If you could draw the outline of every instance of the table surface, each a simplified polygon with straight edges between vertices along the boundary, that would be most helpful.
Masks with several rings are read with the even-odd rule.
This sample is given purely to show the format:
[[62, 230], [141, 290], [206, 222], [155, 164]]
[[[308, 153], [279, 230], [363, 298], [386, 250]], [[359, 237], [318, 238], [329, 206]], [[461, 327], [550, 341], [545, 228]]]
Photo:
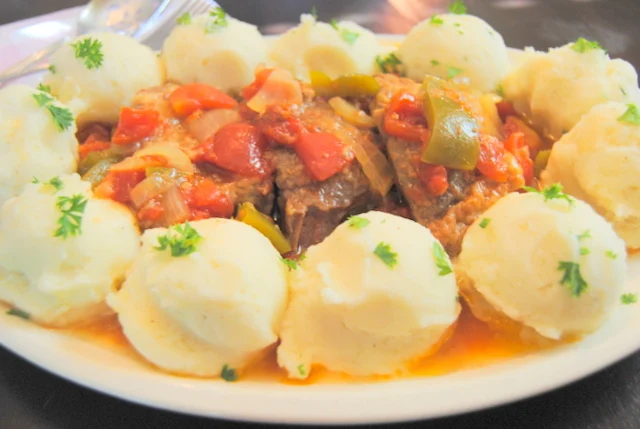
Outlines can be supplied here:
[[[254, 425], [207, 420], [160, 411], [134, 405], [84, 389], [53, 376], [0, 348], [0, 429], [84, 429], [117, 428], [201, 428], [209, 427], [242, 428]], [[595, 375], [566, 387], [535, 398], [498, 408], [461, 416], [402, 425], [408, 427], [456, 429], [482, 428], [505, 429], [640, 429], [640, 352]], [[636, 40], [640, 40], [640, 28], [637, 24], [637, 14], [640, 10], [640, 0], [467, 0], [470, 12], [488, 20], [502, 35], [511, 47], [533, 46], [542, 49], [566, 43], [581, 36], [600, 41], [613, 56], [624, 58], [638, 68], [640, 64], [640, 50], [634, 49]], [[277, 33], [294, 24], [300, 14], [317, 5], [320, 18], [343, 17], [355, 20], [374, 31], [392, 33], [404, 33], [419, 20], [446, 7], [448, 0], [264, 0], [219, 0], [220, 4], [233, 16], [258, 25], [264, 33]], [[81, 4], [80, 0], [1, 0], [0, 5], [0, 24], [22, 19]]]

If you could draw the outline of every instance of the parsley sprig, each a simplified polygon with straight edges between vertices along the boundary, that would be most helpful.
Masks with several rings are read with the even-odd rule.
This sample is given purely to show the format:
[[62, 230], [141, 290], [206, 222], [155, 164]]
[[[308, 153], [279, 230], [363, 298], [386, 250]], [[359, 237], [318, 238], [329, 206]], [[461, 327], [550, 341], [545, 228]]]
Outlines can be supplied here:
[[581, 294], [585, 292], [588, 287], [587, 283], [582, 276], [580, 270], [580, 266], [578, 263], [567, 261], [559, 261], [558, 270], [563, 271], [563, 275], [560, 281], [560, 285], [566, 285], [574, 297], [580, 297]]
[[577, 41], [572, 44], [571, 48], [575, 51], [579, 53], [584, 53], [593, 50], [604, 50], [599, 43], [595, 41], [591, 41], [587, 39], [580, 37]]
[[65, 239], [71, 236], [76, 236], [81, 234], [82, 230], [81, 230], [83, 215], [88, 199], [81, 194], [76, 194], [70, 197], [66, 196], [59, 196], [56, 201], [56, 206], [61, 213], [61, 216], [58, 220], [58, 227], [53, 236]]
[[51, 115], [58, 129], [61, 131], [67, 130], [73, 124], [74, 120], [73, 115], [69, 109], [60, 107], [53, 104], [54, 100], [52, 96], [44, 92], [40, 92], [32, 95], [39, 107], [43, 107], [47, 109]]
[[561, 184], [556, 183], [552, 185], [541, 190], [536, 189], [532, 187], [525, 186], [523, 189], [529, 192], [541, 194], [544, 198], [544, 202], [551, 200], [558, 199], [567, 201], [572, 208], [575, 204], [575, 200], [567, 194], [563, 192], [563, 188]]
[[636, 125], [640, 125], [640, 112], [636, 105], [632, 104], [628, 104], [627, 109], [621, 116], [617, 118], [618, 121], [627, 124]]
[[232, 368], [225, 364], [222, 369], [221, 372], [221, 378], [228, 382], [232, 382], [237, 381], [238, 377], [236, 370]]
[[206, 29], [206, 32], [209, 33], [215, 32], [221, 28], [228, 26], [228, 21], [226, 12], [219, 6], [214, 8], [214, 9], [210, 11], [209, 15], [212, 19]]
[[189, 12], [185, 12], [185, 13], [181, 15], [176, 19], [176, 23], [179, 25], [186, 25], [191, 24], [192, 20], [191, 14]]
[[369, 225], [370, 224], [370, 220], [360, 216], [352, 216], [348, 218], [348, 223], [351, 228], [354, 228], [359, 230]]
[[638, 302], [638, 298], [637, 294], [633, 293], [626, 293], [622, 295], [621, 295], [620, 299], [622, 304], [628, 305], [637, 303]]
[[389, 244], [384, 242], [380, 242], [375, 249], [373, 253], [386, 265], [390, 268], [394, 268], [398, 261], [397, 262], [398, 253], [394, 252]]
[[88, 37], [70, 45], [74, 48], [74, 50], [76, 59], [82, 59], [87, 69], [97, 69], [103, 64], [102, 41]]
[[437, 268], [440, 270], [438, 274], [440, 276], [444, 276], [452, 273], [453, 271], [451, 264], [447, 255], [445, 251], [440, 242], [437, 241], [433, 243], [433, 257]]
[[62, 181], [59, 176], [57, 176], [53, 178], [46, 182], [41, 182], [35, 177], [33, 178], [32, 183], [37, 184], [42, 183], [42, 185], [47, 185], [52, 187], [57, 191], [58, 191], [62, 190], [64, 185]]
[[290, 271], [297, 270], [299, 267], [298, 261], [293, 259], [285, 258], [281, 257], [281, 261], [289, 270]]
[[390, 53], [384, 57], [380, 55], [376, 56], [376, 62], [380, 70], [385, 73], [393, 73], [400, 74], [400, 67], [402, 64], [399, 58], [394, 53]]
[[439, 15], [435, 14], [430, 17], [429, 23], [433, 25], [441, 25], [445, 22], [444, 21]]
[[51, 94], [51, 89], [50, 85], [44, 85], [43, 83], [39, 83], [37, 87], [37, 90], [50, 94]]
[[166, 234], [158, 237], [158, 242], [159, 246], [153, 247], [159, 251], [163, 251], [169, 248], [172, 257], [180, 257], [188, 255], [196, 251], [196, 248], [202, 239], [202, 237], [187, 221], [186, 223], [172, 227], [167, 230]]
[[349, 44], [353, 45], [360, 35], [359, 33], [349, 30], [343, 27], [340, 27], [336, 19], [332, 19], [329, 23], [340, 35], [343, 40]]
[[455, 14], [466, 14], [467, 12], [467, 8], [463, 1], [461, 0], [454, 0], [454, 2], [450, 5], [449, 9], [450, 13]]

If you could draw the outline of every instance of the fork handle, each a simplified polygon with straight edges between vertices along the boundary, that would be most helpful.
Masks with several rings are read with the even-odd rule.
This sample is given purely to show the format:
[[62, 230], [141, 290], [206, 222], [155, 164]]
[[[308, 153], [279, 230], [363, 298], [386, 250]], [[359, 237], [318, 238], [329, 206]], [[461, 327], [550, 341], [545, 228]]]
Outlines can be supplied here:
[[47, 58], [67, 40], [66, 38], [61, 38], [55, 42], [36, 52], [6, 69], [0, 73], [0, 86], [18, 78], [46, 70], [49, 66], [44, 60]]

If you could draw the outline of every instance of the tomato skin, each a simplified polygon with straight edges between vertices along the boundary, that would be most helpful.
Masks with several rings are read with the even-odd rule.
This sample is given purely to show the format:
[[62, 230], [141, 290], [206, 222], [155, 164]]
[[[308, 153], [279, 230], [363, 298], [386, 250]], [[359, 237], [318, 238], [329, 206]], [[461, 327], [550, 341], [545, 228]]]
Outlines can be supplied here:
[[525, 143], [525, 135], [521, 132], [514, 132], [505, 141], [504, 146], [506, 150], [513, 154], [516, 159], [521, 166], [523, 171], [523, 175], [526, 185], [530, 185], [532, 183], [534, 176], [534, 164], [531, 158], [529, 149]]
[[508, 166], [505, 157], [505, 149], [501, 142], [494, 137], [482, 135], [480, 138], [480, 151], [476, 167], [480, 173], [493, 180], [502, 183], [508, 181]]
[[231, 109], [237, 106], [237, 101], [219, 89], [212, 86], [200, 83], [192, 83], [183, 85], [172, 92], [169, 97], [169, 101], [176, 115], [182, 118], [186, 118], [197, 110], [208, 110], [222, 108]]
[[308, 172], [313, 179], [320, 181], [326, 180], [344, 169], [355, 157], [353, 151], [346, 147], [342, 141], [332, 133], [319, 132], [317, 133], [306, 133], [302, 135], [294, 147], [297, 154], [304, 164]]
[[384, 115], [384, 131], [391, 136], [413, 142], [419, 142], [423, 141], [425, 132], [427, 131], [427, 125], [422, 105], [414, 94], [399, 91], [393, 96]]
[[444, 194], [448, 189], [448, 177], [446, 168], [440, 165], [436, 165], [419, 162], [417, 169], [418, 177], [432, 196], [439, 196]]
[[129, 144], [138, 142], [143, 139], [152, 135], [160, 123], [160, 116], [158, 111], [149, 109], [133, 109], [125, 106], [121, 111], [119, 123], [112, 137], [113, 144]]
[[234, 211], [234, 205], [227, 193], [222, 190], [210, 179], [204, 178], [197, 183], [193, 189], [191, 201], [191, 206], [195, 208], [208, 211], [209, 217], [219, 217], [228, 218], [232, 216]]
[[196, 160], [209, 162], [231, 172], [246, 176], [255, 176], [262, 177], [270, 174], [270, 169], [263, 157], [266, 146], [266, 142], [257, 126], [245, 123], [233, 123], [224, 126], [213, 136], [206, 140], [199, 148], [200, 153]]
[[244, 100], [248, 100], [252, 98], [262, 87], [273, 71], [273, 69], [264, 68], [256, 73], [255, 79], [252, 83], [245, 87], [241, 91], [241, 95]]
[[95, 189], [94, 193], [96, 197], [110, 199], [126, 204], [131, 201], [130, 195], [132, 189], [146, 177], [144, 170], [122, 170], [120, 171], [110, 171], [105, 178]]

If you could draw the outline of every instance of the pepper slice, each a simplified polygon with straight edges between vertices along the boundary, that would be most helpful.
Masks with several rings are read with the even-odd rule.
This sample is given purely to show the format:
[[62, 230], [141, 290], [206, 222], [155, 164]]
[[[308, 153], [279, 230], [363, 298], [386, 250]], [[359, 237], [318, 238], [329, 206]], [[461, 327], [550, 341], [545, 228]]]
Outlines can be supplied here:
[[380, 89], [380, 85], [373, 76], [361, 74], [345, 75], [332, 80], [329, 76], [322, 72], [315, 71], [311, 71], [310, 76], [311, 84], [317, 95], [329, 97], [339, 96], [340, 97], [349, 97], [372, 96], [377, 94]]
[[292, 248], [288, 240], [270, 217], [257, 210], [253, 204], [249, 202], [245, 202], [240, 205], [235, 219], [253, 227], [265, 236], [281, 254], [289, 253], [292, 249]]
[[449, 168], [465, 170], [474, 170], [479, 154], [479, 125], [477, 120], [463, 108], [456, 90], [445, 82], [435, 77], [427, 76], [423, 85], [424, 92], [423, 105], [430, 131], [429, 137], [422, 154], [421, 160], [426, 163], [440, 165]]

